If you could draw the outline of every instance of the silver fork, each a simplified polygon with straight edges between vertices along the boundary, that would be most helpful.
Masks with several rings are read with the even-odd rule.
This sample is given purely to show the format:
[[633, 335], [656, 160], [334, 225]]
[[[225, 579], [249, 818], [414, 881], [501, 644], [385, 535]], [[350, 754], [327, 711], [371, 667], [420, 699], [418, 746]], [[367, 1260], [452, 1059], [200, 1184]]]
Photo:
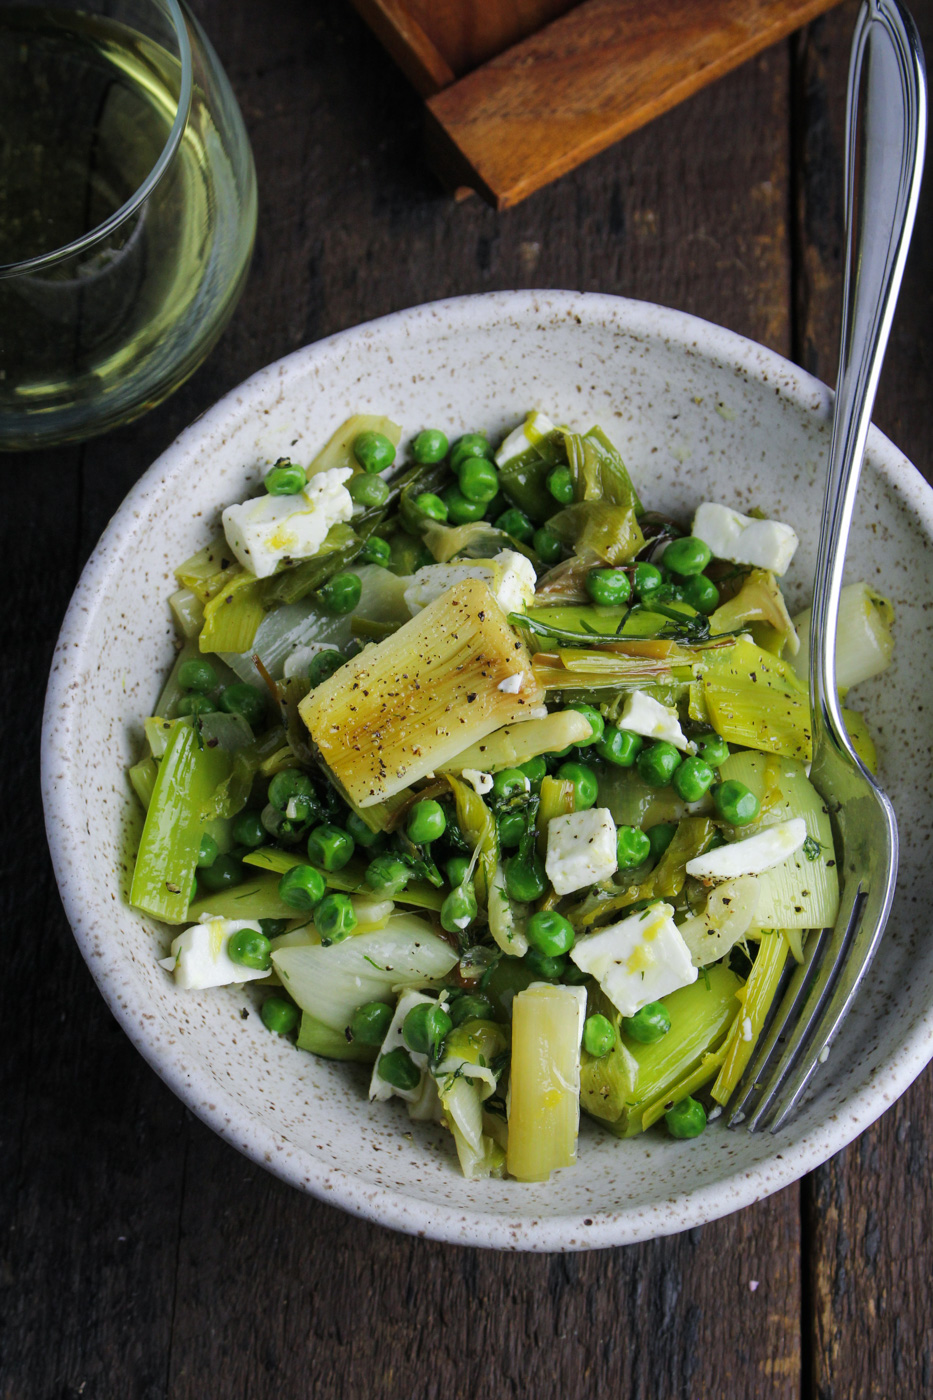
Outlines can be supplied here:
[[730, 1126], [743, 1122], [751, 1132], [767, 1123], [776, 1132], [796, 1108], [853, 1003], [881, 939], [893, 899], [898, 859], [897, 826], [892, 804], [855, 753], [844, 724], [835, 683], [836, 633], [846, 548], [875, 395], [916, 212], [925, 146], [926, 86], [922, 50], [911, 15], [895, 0], [865, 0], [857, 20], [850, 61], [846, 122], [846, 259], [840, 354], [828, 472], [814, 581], [810, 662], [810, 688], [814, 755], [810, 778], [825, 801], [833, 822], [842, 893], [836, 925], [809, 939], [804, 963], [795, 969], [782, 1002], [737, 1091], [728, 1119]]

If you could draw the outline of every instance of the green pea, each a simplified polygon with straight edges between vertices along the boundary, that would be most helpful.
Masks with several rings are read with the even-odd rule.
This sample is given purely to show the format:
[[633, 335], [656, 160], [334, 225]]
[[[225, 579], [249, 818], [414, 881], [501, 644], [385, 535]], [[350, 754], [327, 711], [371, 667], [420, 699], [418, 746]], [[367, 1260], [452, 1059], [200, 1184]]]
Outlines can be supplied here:
[[585, 579], [585, 590], [594, 603], [604, 606], [618, 606], [627, 602], [631, 595], [631, 584], [626, 572], [621, 569], [598, 568], [589, 570]]
[[756, 796], [743, 784], [736, 780], [728, 780], [712, 788], [713, 799], [716, 810], [722, 819], [734, 826], [744, 826], [755, 820], [760, 813], [760, 803]]
[[534, 948], [529, 948], [525, 955], [523, 960], [536, 977], [549, 981], [558, 981], [566, 971], [567, 959], [562, 956], [551, 957]]
[[535, 530], [532, 540], [534, 550], [545, 565], [552, 566], [560, 560], [565, 550], [562, 542], [555, 532], [546, 525]]
[[383, 1043], [393, 1018], [393, 1010], [390, 1005], [379, 1001], [370, 1001], [356, 1008], [350, 1019], [349, 1028], [352, 1039], [364, 1045], [378, 1047]]
[[459, 934], [465, 931], [477, 916], [478, 909], [476, 897], [471, 884], [467, 882], [458, 885], [452, 889], [443, 902], [439, 916], [442, 927], [449, 933]]
[[195, 658], [190, 658], [180, 665], [177, 674], [177, 680], [180, 687], [187, 692], [196, 692], [203, 695], [207, 694], [216, 689], [219, 683], [217, 675], [212, 665], [208, 661]]
[[462, 1025], [471, 1020], [493, 1020], [495, 1015], [493, 1006], [485, 997], [475, 994], [466, 994], [452, 1001], [448, 1008], [448, 1013], [454, 1027]]
[[384, 470], [393, 464], [396, 454], [395, 447], [389, 438], [382, 434], [374, 431], [364, 431], [355, 438], [352, 447], [354, 457], [365, 472], [375, 474]]
[[347, 489], [353, 502], [367, 509], [377, 509], [384, 505], [390, 496], [390, 485], [381, 477], [362, 473], [353, 476], [347, 485]]
[[[364, 544], [358, 558], [365, 564], [374, 564], [388, 569], [391, 561], [391, 547], [386, 540], [378, 536], [372, 535]], [[365, 478], [369, 480], [376, 480], [381, 478]]]
[[394, 1087], [404, 1091], [413, 1091], [421, 1081], [421, 1072], [413, 1062], [409, 1053], [405, 1048], [400, 1046], [380, 1057], [377, 1066], [377, 1072], [379, 1076]]
[[341, 666], [345, 664], [346, 658], [339, 650], [329, 649], [316, 653], [309, 664], [308, 675], [313, 687], [317, 686], [334, 674]]
[[307, 845], [309, 860], [331, 873], [345, 868], [354, 853], [355, 841], [348, 831], [334, 824], [323, 823], [315, 827], [309, 835]]
[[670, 783], [673, 773], [682, 761], [682, 756], [675, 746], [667, 741], [660, 740], [651, 744], [640, 752], [636, 760], [636, 764], [639, 774], [646, 783], [654, 787], [661, 787]]
[[439, 522], [446, 522], [448, 518], [448, 508], [444, 501], [437, 495], [431, 492], [422, 492], [412, 499], [412, 506], [417, 516]]
[[596, 1058], [601, 1058], [608, 1054], [615, 1046], [617, 1037], [615, 1029], [612, 1023], [606, 1016], [598, 1013], [587, 1017], [584, 1023], [583, 1038], [583, 1046], [587, 1053]]
[[588, 810], [596, 804], [598, 793], [598, 781], [593, 769], [584, 764], [570, 762], [562, 764], [557, 770], [556, 776], [559, 781], [572, 781], [574, 788], [574, 806], [576, 811]]
[[441, 804], [431, 798], [416, 803], [409, 812], [406, 827], [408, 837], [415, 845], [426, 845], [443, 836], [447, 825], [445, 814]]
[[264, 487], [268, 494], [274, 496], [284, 496], [295, 495], [301, 492], [307, 484], [307, 475], [302, 467], [286, 458], [280, 458], [264, 476]]
[[588, 704], [580, 704], [570, 707], [590, 721], [591, 732], [589, 737], [577, 740], [577, 747], [581, 748], [597, 743], [604, 737], [605, 723], [602, 715], [596, 707]]
[[528, 858], [523, 860], [521, 855], [511, 856], [505, 863], [504, 870], [507, 890], [510, 897], [521, 902], [530, 902], [540, 897], [548, 886], [543, 864], [535, 851]]
[[264, 935], [271, 940], [282, 935], [287, 931], [288, 923], [287, 919], [267, 918], [261, 918], [256, 921]]
[[278, 893], [283, 902], [292, 908], [303, 911], [312, 910], [323, 898], [326, 891], [326, 883], [320, 871], [310, 864], [297, 864], [282, 875], [278, 884]]
[[350, 812], [347, 816], [344, 824], [347, 831], [353, 839], [357, 846], [366, 849], [377, 849], [384, 841], [383, 833], [371, 830], [363, 819], [356, 812]]
[[343, 941], [357, 925], [357, 918], [349, 895], [342, 893], [329, 893], [315, 907], [313, 914], [314, 923], [321, 937], [322, 944], [326, 946]]
[[712, 559], [712, 552], [706, 543], [694, 536], [685, 536], [671, 542], [664, 551], [663, 562], [666, 568], [679, 577], [690, 577], [702, 573]]
[[572, 474], [568, 466], [556, 466], [548, 475], [546, 481], [547, 489], [557, 502], [563, 504], [570, 504], [574, 498], [574, 483]]
[[695, 739], [698, 755], [713, 767], [718, 767], [725, 762], [730, 755], [729, 745], [722, 737], [714, 732], [697, 735]]
[[439, 494], [447, 508], [449, 522], [453, 525], [458, 525], [475, 522], [482, 519], [486, 509], [484, 503], [470, 500], [463, 494], [458, 485], [449, 485]]
[[646, 561], [636, 564], [634, 571], [633, 580], [634, 590], [640, 601], [648, 602], [663, 583], [663, 576], [660, 569]]
[[497, 831], [500, 847], [507, 848], [513, 848], [518, 846], [527, 829], [525, 817], [521, 811], [512, 812], [506, 811], [499, 814], [496, 819]]
[[260, 724], [265, 717], [267, 709], [267, 700], [264, 692], [246, 683], [233, 683], [222, 690], [218, 698], [220, 709], [228, 713], [240, 715], [254, 729]]
[[676, 834], [677, 828], [676, 824], [668, 823], [658, 823], [647, 830], [646, 834], [649, 841], [651, 858], [657, 862], [665, 852]]
[[602, 740], [596, 743], [596, 751], [602, 759], [619, 766], [632, 768], [645, 743], [642, 736], [626, 730], [613, 727], [607, 729]]
[[496, 527], [508, 534], [514, 539], [522, 543], [532, 543], [535, 528], [529, 517], [522, 511], [515, 508], [511, 508], [502, 513], [494, 522]]
[[345, 615], [350, 613], [359, 605], [362, 589], [361, 580], [357, 574], [350, 572], [342, 572], [334, 575], [318, 592], [318, 597], [325, 610], [335, 615]]
[[266, 833], [259, 813], [253, 810], [244, 810], [233, 819], [231, 831], [234, 840], [238, 845], [253, 849], [262, 846], [266, 839]]
[[642, 864], [649, 858], [651, 851], [649, 838], [644, 832], [633, 826], [624, 825], [617, 828], [617, 861], [619, 869], [632, 869]]
[[692, 756], [685, 759], [676, 769], [670, 781], [675, 791], [685, 802], [697, 802], [703, 797], [715, 781], [715, 772], [705, 760], [697, 756]]
[[216, 841], [207, 833], [202, 833], [196, 865], [198, 869], [205, 869], [211, 866], [219, 855], [219, 848]]
[[437, 429], [423, 429], [413, 440], [410, 446], [411, 455], [416, 463], [423, 464], [432, 464], [442, 461], [448, 452], [448, 440], [445, 434]]
[[713, 613], [719, 605], [720, 598], [719, 591], [715, 584], [701, 573], [689, 578], [683, 589], [683, 596], [684, 600], [702, 614], [707, 616]]
[[214, 893], [233, 887], [242, 882], [245, 873], [241, 862], [231, 854], [219, 854], [210, 866], [199, 870], [198, 877], [199, 885], [209, 892]]
[[575, 931], [569, 920], [554, 910], [536, 912], [528, 921], [527, 932], [528, 943], [544, 956], [555, 958], [568, 953], [575, 943]]
[[444, 867], [448, 882], [453, 889], [462, 884], [466, 877], [470, 862], [466, 856], [456, 855], [447, 860]]
[[456, 469], [461, 492], [469, 500], [480, 502], [486, 505], [497, 496], [499, 488], [499, 478], [495, 467], [485, 459], [476, 456], [464, 459]]
[[440, 1046], [453, 1027], [452, 1019], [444, 1009], [435, 1002], [421, 1002], [411, 1008], [405, 1017], [402, 1027], [402, 1036], [409, 1049], [415, 1053], [430, 1055]]
[[677, 1139], [690, 1139], [699, 1136], [707, 1127], [707, 1115], [702, 1105], [695, 1099], [688, 1096], [665, 1113], [665, 1120], [669, 1133]]
[[524, 775], [529, 781], [533, 790], [538, 788], [547, 772], [547, 761], [543, 754], [530, 759], [518, 766], [518, 771]]
[[388, 898], [400, 893], [407, 885], [413, 872], [400, 858], [390, 855], [379, 855], [374, 858], [364, 873], [365, 882], [370, 888]]
[[660, 1040], [669, 1032], [671, 1025], [669, 1013], [661, 1002], [653, 1002], [645, 1005], [632, 1017], [623, 1018], [621, 1024], [626, 1034], [639, 1043], [652, 1044]]
[[530, 781], [522, 771], [516, 768], [507, 768], [500, 771], [494, 775], [492, 792], [493, 796], [501, 800], [505, 800], [521, 794], [527, 793], [530, 789]]
[[268, 791], [268, 801], [279, 810], [285, 812], [292, 801], [302, 800], [309, 806], [317, 801], [315, 789], [309, 777], [298, 769], [284, 769], [274, 775], [270, 781]]
[[260, 1010], [260, 1015], [263, 1023], [269, 1031], [278, 1034], [289, 1034], [297, 1027], [300, 1017], [299, 1009], [292, 1003], [279, 996], [270, 996], [264, 1001]]
[[192, 716], [199, 717], [205, 714], [216, 712], [217, 707], [209, 697], [198, 693], [189, 693], [181, 697], [177, 704], [176, 708], [178, 716]]
[[235, 964], [256, 970], [268, 970], [271, 966], [271, 945], [269, 940], [260, 930], [247, 927], [240, 930], [232, 935], [227, 941], [226, 949], [227, 955]]
[[491, 458], [493, 454], [488, 440], [482, 434], [471, 433], [463, 435], [455, 441], [450, 452], [450, 465], [455, 472], [459, 472], [460, 465], [470, 458]]

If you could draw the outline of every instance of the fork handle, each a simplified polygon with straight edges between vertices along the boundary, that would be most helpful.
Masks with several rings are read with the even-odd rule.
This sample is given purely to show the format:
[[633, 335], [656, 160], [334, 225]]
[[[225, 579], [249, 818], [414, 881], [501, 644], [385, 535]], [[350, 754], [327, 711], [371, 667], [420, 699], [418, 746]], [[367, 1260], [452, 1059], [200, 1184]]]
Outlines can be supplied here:
[[830, 454], [814, 581], [810, 665], [814, 751], [818, 746], [820, 725], [876, 785], [855, 752], [843, 722], [836, 684], [836, 631], [846, 549], [879, 376], [903, 273], [919, 195], [927, 120], [925, 73], [921, 45], [912, 18], [898, 0], [865, 0], [858, 16], [850, 60], [846, 125], [845, 210], [845, 273], [840, 354]]

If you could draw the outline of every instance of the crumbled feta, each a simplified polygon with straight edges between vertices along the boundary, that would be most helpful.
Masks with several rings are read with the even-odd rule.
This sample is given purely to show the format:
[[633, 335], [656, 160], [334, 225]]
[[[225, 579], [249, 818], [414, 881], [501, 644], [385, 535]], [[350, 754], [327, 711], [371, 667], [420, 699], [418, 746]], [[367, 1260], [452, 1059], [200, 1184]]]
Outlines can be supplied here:
[[692, 963], [689, 951], [673, 921], [674, 907], [662, 901], [597, 933], [580, 939], [569, 954], [581, 971], [596, 978], [605, 994], [623, 1016], [634, 1016], [640, 1008], [696, 980], [698, 973]]
[[611, 813], [607, 808], [595, 808], [552, 818], [547, 829], [546, 873], [557, 894], [562, 896], [607, 879], [617, 870], [617, 832]]
[[402, 1027], [408, 1012], [415, 1006], [424, 1002], [433, 1002], [437, 1000], [413, 989], [407, 989], [400, 997], [373, 1069], [369, 1093], [370, 1100], [389, 1100], [394, 1094], [413, 1103], [420, 1098], [421, 1083], [411, 1090], [398, 1089], [378, 1074], [378, 1065], [382, 1056], [400, 1047], [405, 1048], [424, 1077], [427, 1066], [427, 1055], [410, 1050], [403, 1038]]
[[222, 522], [228, 545], [240, 563], [258, 578], [270, 576], [282, 561], [306, 559], [317, 553], [332, 525], [350, 520], [353, 510], [353, 502], [344, 484], [353, 474], [351, 468], [333, 468], [313, 475], [300, 493], [284, 496], [265, 495], [242, 503], [229, 506], [223, 511]]
[[477, 795], [482, 796], [492, 790], [495, 781], [491, 773], [473, 769], [465, 769], [460, 774], [461, 778], [472, 786]]
[[491, 560], [458, 561], [453, 563], [429, 565], [419, 570], [404, 591], [404, 602], [413, 616], [453, 586], [469, 578], [479, 579], [490, 587], [504, 612], [521, 611], [533, 601], [536, 585], [535, 571], [529, 560], [515, 551], [505, 549]]
[[741, 1032], [741, 1039], [745, 1042], [751, 1042], [753, 1038], [753, 1025], [750, 1017], [746, 1016], [742, 1019]]
[[502, 467], [531, 448], [537, 446], [540, 440], [555, 430], [555, 425], [542, 413], [534, 411], [527, 415], [525, 422], [511, 432], [501, 444], [495, 455], [496, 466]]
[[523, 683], [524, 675], [520, 672], [516, 672], [508, 676], [498, 683], [497, 688], [500, 692], [511, 694], [515, 694], [520, 691]]
[[689, 875], [706, 880], [723, 880], [745, 875], [758, 875], [787, 860], [803, 846], [807, 836], [806, 824], [803, 818], [798, 817], [767, 827], [753, 835], [720, 847], [687, 861], [686, 870]]
[[799, 543], [798, 535], [788, 524], [770, 520], [758, 520], [716, 503], [704, 502], [698, 508], [693, 519], [692, 534], [705, 542], [717, 558], [767, 569], [778, 575], [785, 573], [791, 562]]
[[693, 747], [683, 734], [676, 710], [664, 705], [643, 691], [636, 690], [629, 693], [625, 700], [619, 722], [621, 728], [657, 740], [665, 740], [681, 750], [687, 750]]
[[269, 976], [269, 971], [249, 968], [232, 961], [226, 952], [230, 937], [244, 929], [262, 932], [257, 921], [236, 921], [209, 917], [185, 930], [174, 938], [171, 945], [171, 957], [161, 961], [162, 966], [173, 973], [178, 986], [185, 989], [198, 990], [250, 981]]

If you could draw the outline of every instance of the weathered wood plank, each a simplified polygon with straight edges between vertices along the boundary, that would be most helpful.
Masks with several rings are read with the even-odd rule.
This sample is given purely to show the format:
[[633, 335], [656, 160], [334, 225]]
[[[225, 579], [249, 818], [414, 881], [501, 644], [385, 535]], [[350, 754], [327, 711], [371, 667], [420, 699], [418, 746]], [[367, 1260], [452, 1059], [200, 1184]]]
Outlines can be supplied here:
[[[931, 1249], [933, 1245], [933, 1190], [927, 1165], [933, 1152], [933, 1079], [928, 1069], [894, 1108], [857, 1141], [804, 1182], [802, 1231], [807, 1258], [805, 1284], [805, 1386], [818, 1400], [928, 1395], [933, 1385], [933, 1307], [929, 1286]], [[842, 265], [842, 169], [847, 55], [858, 5], [853, 0], [809, 28], [796, 52], [795, 79], [799, 131], [796, 230], [799, 252], [796, 352], [801, 364], [833, 383], [837, 365]], [[875, 420], [932, 481], [925, 386], [930, 353], [929, 309], [931, 286], [929, 252], [933, 230], [933, 200], [929, 183], [922, 197], [917, 229], [875, 411]], [[928, 53], [933, 42], [933, 7], [925, 4], [912, 6]]]

